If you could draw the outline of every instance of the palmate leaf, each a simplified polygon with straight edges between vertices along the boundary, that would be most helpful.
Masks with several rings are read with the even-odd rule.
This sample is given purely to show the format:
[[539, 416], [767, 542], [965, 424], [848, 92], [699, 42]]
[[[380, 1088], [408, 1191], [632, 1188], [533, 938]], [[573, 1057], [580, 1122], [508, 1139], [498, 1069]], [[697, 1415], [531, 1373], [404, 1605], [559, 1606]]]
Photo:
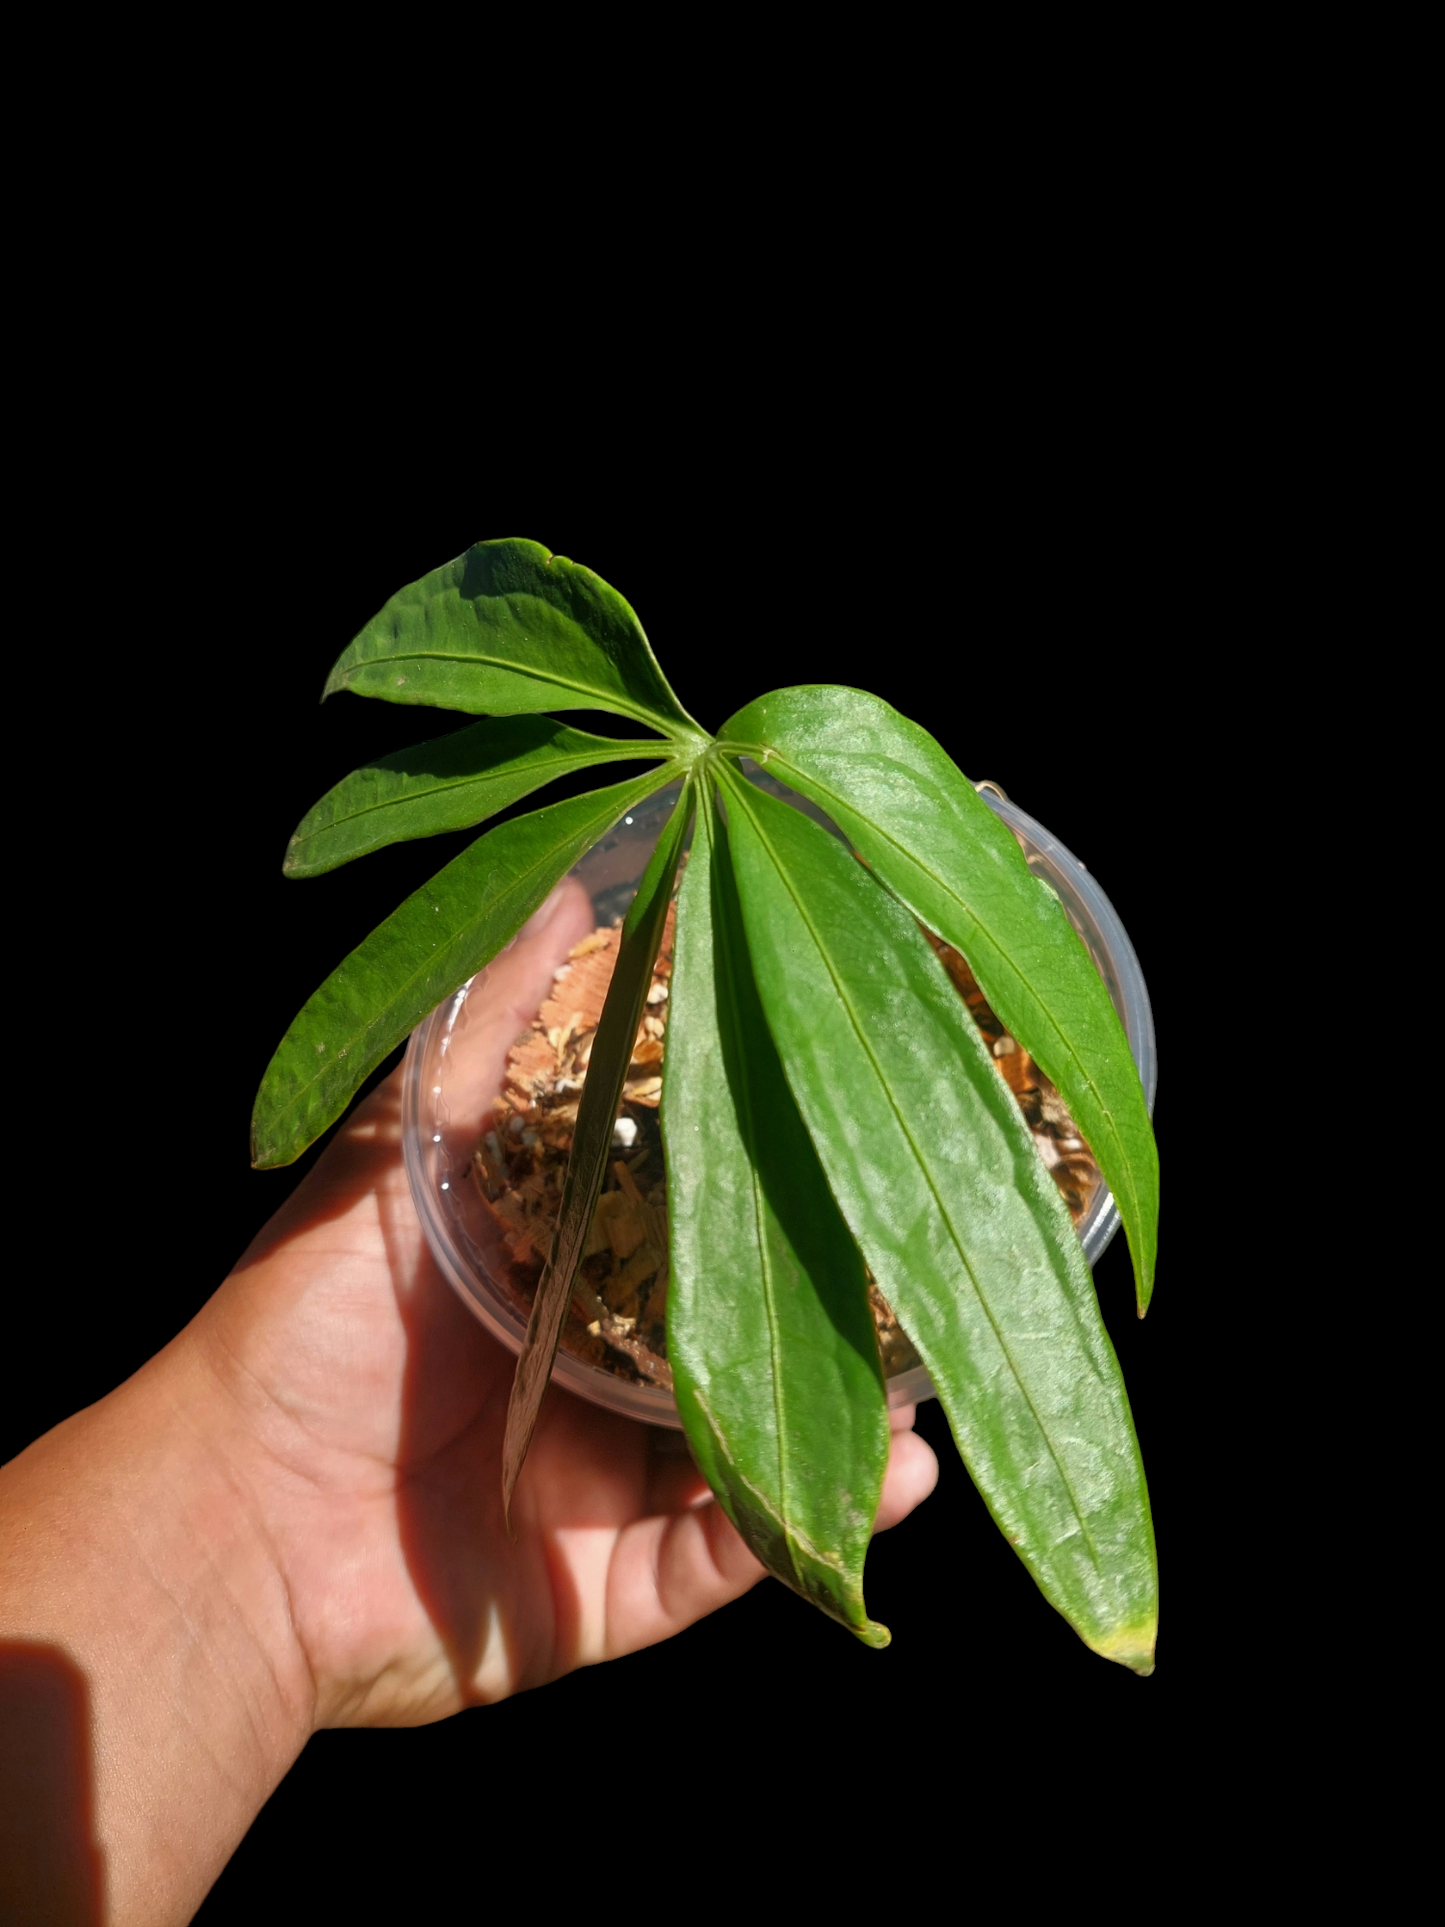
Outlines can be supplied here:
[[772, 1573], [874, 1647], [888, 1643], [888, 1631], [866, 1616], [861, 1576], [889, 1452], [886, 1400], [862, 1261], [835, 1204], [782, 1071], [753, 983], [723, 828], [703, 799], [678, 906], [662, 1116], [671, 1197], [667, 1340], [678, 1406], [700, 1468], [745, 1541]]
[[353, 951], [311, 997], [291, 1025], [267, 1068], [252, 1116], [252, 1161], [259, 1169], [289, 1164], [343, 1112], [359, 1084], [410, 1030], [508, 943], [561, 877], [620, 817], [674, 777], [670, 766], [644, 776], [532, 812], [485, 833], [406, 901]]
[[535, 1297], [510, 1396], [503, 1447], [503, 1500], [508, 1513], [554, 1362], [561, 1327], [603, 1179], [623, 1089], [665, 923], [695, 792], [689, 781], [660, 836], [624, 922], [613, 974], [590, 1054], [551, 1254]]
[[324, 694], [344, 690], [401, 703], [418, 703], [495, 716], [581, 708], [618, 713], [667, 734], [701, 740], [704, 733], [682, 708], [663, 676], [636, 615], [620, 595], [591, 571], [523, 538], [477, 543], [460, 557], [401, 589], [357, 636], [331, 671]]
[[670, 746], [657, 740], [620, 741], [574, 730], [546, 716], [516, 716], [486, 720], [383, 758], [354, 771], [324, 795], [307, 814], [290, 840], [283, 866], [286, 874], [299, 879], [318, 875], [393, 842], [430, 836], [475, 825], [565, 773], [606, 762], [666, 759]]
[[[256, 1163], [286, 1163], [331, 1122], [394, 1043], [508, 941], [561, 875], [629, 808], [680, 774], [689, 780], [633, 904], [591, 1059], [551, 1262], [538, 1295], [509, 1408], [502, 1477], [509, 1504], [546, 1385], [611, 1142], [614, 1119], [693, 801], [703, 795], [703, 821], [679, 919], [663, 1115], [673, 1195], [669, 1341], [683, 1421], [716, 1494], [771, 1570], [874, 1645], [887, 1639], [863, 1608], [861, 1572], [887, 1451], [886, 1404], [861, 1265], [867, 1257], [933, 1375], [969, 1470], [1046, 1594], [1098, 1652], [1150, 1671], [1157, 1595], [1147, 1497], [1123, 1386], [1071, 1223], [1018, 1111], [914, 919], [963, 950], [996, 1010], [1060, 1088], [1116, 1196], [1135, 1257], [1141, 1311], [1152, 1283], [1158, 1193], [1152, 1134], [1125, 1041], [1103, 988], [1055, 901], [1033, 881], [1008, 835], [929, 736], [876, 699], [841, 689], [786, 690], [738, 712], [715, 747], [670, 691], [632, 608], [600, 578], [528, 541], [485, 542], [395, 595], [340, 658], [326, 687], [494, 719], [351, 774], [308, 814], [288, 852], [287, 873], [312, 876], [389, 842], [474, 824], [566, 771], [593, 762], [658, 758], [649, 776], [518, 819], [481, 837], [352, 953], [302, 1010], [267, 1071], [254, 1118]], [[841, 827], [863, 862], [718, 759], [748, 751]], [[609, 710], [663, 739], [625, 744], [531, 718], [566, 709]], [[705, 798], [716, 779], [732, 813], [726, 829]]]
[[869, 1265], [933, 1378], [964, 1460], [991, 1511], [1049, 1599], [1094, 1650], [1143, 1672], [1151, 1671], [1157, 1612], [1157, 1580], [1146, 1487], [1122, 1379], [1072, 1224], [1009, 1092], [914, 919], [825, 830], [727, 770], [730, 842], [753, 969], [772, 1035], [830, 1187]]
[[1157, 1153], [1146, 1101], [1123, 1028], [1104, 984], [1056, 897], [1029, 870], [1015, 839], [929, 733], [874, 696], [838, 686], [784, 689], [754, 701], [725, 724], [719, 740], [753, 754], [771, 773], [819, 805], [836, 821], [877, 874], [928, 927], [964, 953], [992, 1008], [1059, 1088], [1119, 1206], [1133, 1258], [1140, 1315], [1151, 1298], [1156, 1259], [1159, 1186]]

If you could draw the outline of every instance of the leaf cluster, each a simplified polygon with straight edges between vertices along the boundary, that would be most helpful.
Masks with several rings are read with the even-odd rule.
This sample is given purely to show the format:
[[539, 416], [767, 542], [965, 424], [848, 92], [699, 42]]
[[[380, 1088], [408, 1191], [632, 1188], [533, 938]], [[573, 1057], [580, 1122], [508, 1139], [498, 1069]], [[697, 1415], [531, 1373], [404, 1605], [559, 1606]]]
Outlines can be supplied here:
[[[1159, 1173], [1145, 1097], [1110, 997], [1056, 898], [1029, 870], [1013, 837], [929, 733], [872, 695], [827, 685], [761, 695], [710, 737], [679, 704], [630, 605], [588, 570], [519, 539], [482, 543], [398, 593], [342, 654], [326, 687], [485, 718], [351, 774], [316, 804], [290, 841], [286, 872], [313, 877], [388, 843], [478, 824], [567, 772], [611, 762], [651, 762], [646, 774], [517, 816], [485, 832], [373, 931], [305, 1004], [268, 1067], [253, 1115], [253, 1161], [286, 1164], [341, 1114], [365, 1076], [433, 1009], [503, 948], [571, 866], [633, 806], [681, 777], [681, 793], [628, 913], [581, 1100], [557, 1233], [517, 1367], [503, 1463], [507, 1500], [521, 1470], [601, 1183], [627, 1066], [689, 830], [692, 851], [680, 884], [661, 1117], [671, 1189], [668, 1342], [679, 1409], [698, 1464], [742, 1536], [775, 1575], [874, 1646], [889, 1638], [864, 1609], [863, 1566], [888, 1454], [887, 1407], [866, 1281], [871, 1272], [932, 1376], [962, 1457], [990, 1510], [1045, 1594], [1094, 1650], [1145, 1672], [1152, 1668], [1158, 1583], [1145, 1481], [1122, 1378], [1067, 1209], [925, 930], [965, 955], [990, 1005], [1061, 1092], [1117, 1201], [1133, 1258], [1141, 1316], [1153, 1290]], [[747, 779], [746, 758], [827, 814], [847, 843]], [[609, 712], [650, 733], [612, 739], [569, 728], [548, 712]]]

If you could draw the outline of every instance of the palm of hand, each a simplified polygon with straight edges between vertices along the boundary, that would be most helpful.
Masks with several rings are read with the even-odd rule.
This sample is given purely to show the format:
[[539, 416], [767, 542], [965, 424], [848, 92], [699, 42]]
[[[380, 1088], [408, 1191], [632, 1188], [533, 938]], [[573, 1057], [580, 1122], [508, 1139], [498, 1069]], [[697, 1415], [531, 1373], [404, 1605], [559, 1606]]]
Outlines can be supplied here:
[[[743, 1592], [763, 1575], [685, 1455], [669, 1451], [658, 1431], [549, 1390], [513, 1507], [514, 1542], [503, 1521], [500, 1491], [501, 1442], [515, 1361], [460, 1304], [433, 1262], [414, 1212], [401, 1159], [399, 1072], [359, 1108], [310, 1175], [253, 1246], [192, 1329], [238, 1413], [244, 1499], [266, 1523], [323, 1724], [415, 1724], [552, 1679], [574, 1666], [620, 1655], [667, 1636]], [[544, 998], [555, 966], [592, 922], [582, 891], [568, 885], [491, 970], [485, 1023], [469, 1036], [466, 1074], [477, 1094], [497, 1090], [506, 1050]], [[933, 1456], [901, 1413], [879, 1527], [903, 1517], [933, 1486]]]

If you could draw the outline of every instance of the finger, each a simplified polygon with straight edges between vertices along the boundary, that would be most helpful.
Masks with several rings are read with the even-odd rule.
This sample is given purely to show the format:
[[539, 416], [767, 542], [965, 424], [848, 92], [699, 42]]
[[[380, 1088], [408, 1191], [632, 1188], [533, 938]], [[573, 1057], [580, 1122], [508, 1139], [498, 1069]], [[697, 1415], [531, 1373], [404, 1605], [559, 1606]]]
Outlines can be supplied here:
[[[463, 1014], [455, 1025], [447, 1061], [446, 1107], [457, 1139], [452, 1152], [463, 1160], [470, 1158], [482, 1116], [499, 1092], [508, 1048], [536, 1014], [551, 988], [553, 975], [571, 947], [595, 926], [590, 900], [579, 882], [568, 876], [552, 892], [506, 950], [475, 979]], [[276, 1245], [307, 1226], [319, 1209], [334, 1216], [337, 1199], [356, 1199], [392, 1179], [404, 1187], [398, 1156], [402, 1070], [401, 1065], [352, 1111], [311, 1171], [249, 1247], [236, 1269], [252, 1265]]]
[[911, 1430], [895, 1430], [892, 1436], [889, 1462], [874, 1528], [875, 1532], [887, 1530], [908, 1516], [934, 1490], [938, 1475], [938, 1461], [930, 1445]]
[[470, 1158], [484, 1116], [492, 1107], [500, 1091], [508, 1051], [521, 1033], [527, 1030], [552, 989], [554, 976], [571, 948], [594, 928], [595, 919], [587, 892], [570, 876], [560, 883], [508, 947], [476, 976], [453, 1026], [447, 1050], [438, 1130], [456, 1141], [448, 1145], [454, 1156]]
[[707, 1481], [688, 1458], [669, 1460], [650, 1465], [647, 1488], [643, 1509], [647, 1515], [665, 1515], [686, 1511], [708, 1500], [711, 1495]]
[[668, 1638], [745, 1593], [764, 1576], [764, 1568], [750, 1553], [718, 1504], [710, 1503], [666, 1517], [641, 1519], [619, 1533], [609, 1572], [604, 1650], [595, 1657], [614, 1658]]
[[[693, 1503], [691, 1509], [637, 1521], [619, 1534], [609, 1571], [603, 1657], [615, 1657], [667, 1638], [750, 1589], [763, 1575], [763, 1568], [750, 1553], [718, 1504]], [[885, 1530], [901, 1521], [932, 1492], [939, 1468], [932, 1447], [910, 1430], [895, 1428], [875, 1530]], [[677, 1497], [695, 1489], [680, 1470], [675, 1475]], [[668, 1475], [660, 1472], [653, 1475], [660, 1486]]]
[[[710, 1493], [706, 1481], [697, 1469], [684, 1433], [657, 1429], [649, 1443], [648, 1480], [643, 1510], [649, 1514], [661, 1514], [686, 1510], [704, 1501]], [[916, 1416], [916, 1404], [911, 1403], [889, 1410], [889, 1427], [896, 1441], [897, 1434], [911, 1432]]]
[[[551, 990], [553, 976], [573, 945], [592, 930], [595, 921], [587, 892], [575, 878], [567, 877], [557, 886], [502, 953], [478, 973], [452, 1031], [446, 1062], [445, 1107], [460, 1150], [469, 1157], [480, 1121], [500, 1090], [507, 1053], [517, 1036], [528, 1027]], [[403, 1069], [399, 1067], [356, 1110], [326, 1156], [339, 1149], [352, 1128], [373, 1124], [375, 1114], [395, 1110]]]
[[642, 1510], [645, 1515], [662, 1515], [685, 1511], [707, 1500], [711, 1493], [706, 1481], [696, 1467], [685, 1432], [649, 1427], [650, 1436], [647, 1460], [647, 1485]]

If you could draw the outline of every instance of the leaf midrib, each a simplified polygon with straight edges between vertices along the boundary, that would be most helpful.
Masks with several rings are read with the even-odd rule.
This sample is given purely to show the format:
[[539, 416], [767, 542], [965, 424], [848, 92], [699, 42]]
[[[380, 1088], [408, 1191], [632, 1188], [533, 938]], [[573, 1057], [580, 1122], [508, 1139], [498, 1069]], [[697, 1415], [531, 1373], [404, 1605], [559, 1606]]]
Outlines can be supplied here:
[[349, 681], [352, 671], [367, 668], [388, 669], [395, 664], [431, 660], [464, 665], [491, 666], [531, 679], [601, 699], [578, 707], [595, 707], [629, 716], [637, 721], [663, 727], [671, 734], [679, 718], [668, 718], [615, 693], [529, 665], [521, 665], [507, 658], [481, 653], [456, 654], [448, 651], [411, 649], [405, 652], [361, 659], [346, 672]]
[[[374, 1018], [347, 1036], [346, 1046], [348, 1050], [356, 1039], [365, 1036], [376, 1024], [388, 1009], [393, 1008], [404, 991], [408, 990], [425, 975], [431, 959], [409, 975]], [[278, 1120], [286, 1118], [296, 1106], [300, 1104], [335, 1062], [339, 1053], [334, 1051], [278, 1115]], [[538, 858], [527, 870], [520, 873], [504, 888], [496, 901], [497, 905], [503, 903], [546, 865], [546, 856]], [[485, 906], [447, 940], [446, 949], [459, 941], [485, 911]]]
[[785, 867], [779, 863], [766, 832], [744, 800], [743, 807], [753, 823], [826, 968], [853, 1029], [873, 1067], [875, 1075], [934, 1199], [975, 1295], [1008, 1364], [1013, 1380], [1037, 1427], [1042, 1442], [1056, 1468], [1096, 1567], [1101, 1568], [1101, 1558], [1076, 1495], [1028, 1390], [1020, 1376], [1009, 1347], [960, 1242], [956, 1228], [904, 1116], [895, 1101], [864, 1030], [818, 936], [812, 920], [793, 887]]
[[[716, 1417], [701, 1390], [694, 1384], [690, 1393], [701, 1409], [720, 1450], [740, 1484], [744, 1486], [760, 1508], [781, 1530], [786, 1542], [795, 1539], [799, 1548], [820, 1565], [835, 1572], [847, 1585], [854, 1582], [843, 1562], [813, 1544], [808, 1535], [782, 1519], [769, 1502], [767, 1497], [744, 1473], [730, 1449], [726, 1431]], [[794, 1557], [793, 1568], [801, 1583], [806, 1583]], [[794, 1549], [789, 1542], [790, 1558]], [[852, 1622], [838, 1620], [844, 1625]]]
[[[291, 847], [297, 849], [314, 840], [376, 811], [400, 807], [410, 802], [471, 785], [504, 779], [506, 772], [500, 769], [437, 782], [424, 791], [396, 796], [370, 803], [348, 812], [293, 843]], [[527, 773], [549, 769], [562, 770], [621, 760], [667, 760], [671, 752], [665, 743], [643, 742], [621, 745], [602, 752], [573, 753], [542, 760], [527, 766]]]
[[[761, 1191], [756, 1161], [746, 1146], [757, 1143], [750, 1081], [743, 1066], [743, 1103], [746, 1113], [745, 1151], [753, 1200], [755, 1231], [770, 1340], [772, 1389], [776, 1434], [780, 1513], [778, 1518], [793, 1571], [800, 1585], [804, 1583], [794, 1547], [795, 1527], [791, 1519], [790, 1485], [782, 1376], [778, 1366], [783, 1354], [777, 1315], [774, 1272], [764, 1226]], [[746, 1051], [736, 984], [737, 955], [732, 931], [723, 935], [729, 951], [728, 992], [735, 1040]], [[710, 860], [716, 863], [718, 851], [709, 826]], [[710, 806], [711, 798], [700, 799], [700, 809]]]
[[[1124, 1144], [1116, 1118], [1099, 1089], [1091, 1071], [1049, 1007], [1035, 993], [1008, 956], [988, 933], [985, 922], [953, 885], [920, 860], [872, 817], [863, 817], [872, 831], [895, 850], [900, 858], [937, 883], [940, 889], [958, 903], [964, 915], [977, 927], [1001, 965], [1048, 1022], [1065, 1055], [1069, 1058], [1092, 1094], [1117, 1151], [1137, 1221], [1142, 1227], [1145, 1215], [1132, 1175], [1132, 1160]], [[781, 750], [771, 749], [769, 759], [776, 759], [791, 773], [819, 789], [833, 802], [854, 816], [865, 816], [845, 797], [810, 772], [800, 771]], [[740, 752], [756, 756], [761, 746], [745, 745]]]

